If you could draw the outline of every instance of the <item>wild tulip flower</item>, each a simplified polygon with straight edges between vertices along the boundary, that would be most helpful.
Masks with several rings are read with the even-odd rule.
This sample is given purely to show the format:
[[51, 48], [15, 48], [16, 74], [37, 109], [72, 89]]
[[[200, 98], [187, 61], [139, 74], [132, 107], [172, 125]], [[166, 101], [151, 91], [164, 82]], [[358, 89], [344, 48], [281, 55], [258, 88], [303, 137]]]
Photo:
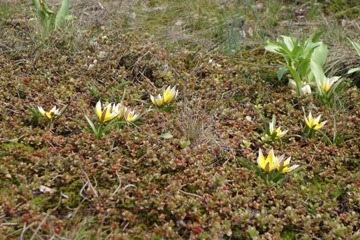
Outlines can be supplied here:
[[288, 85], [289, 87], [290, 88], [294, 90], [297, 88], [296, 82], [292, 79], [289, 79]]
[[333, 77], [329, 78], [325, 77], [322, 83], [322, 86], [321, 87], [325, 93], [329, 91], [335, 82], [339, 80], [341, 78], [339, 77]]
[[290, 167], [289, 166], [289, 162], [290, 164], [291, 157], [290, 157], [285, 160], [286, 161], [281, 161], [280, 165], [277, 168], [277, 170], [282, 172], [283, 173], [287, 173], [292, 171], [298, 167], [300, 166], [298, 165], [294, 165]]
[[38, 109], [41, 115], [46, 117], [48, 120], [52, 120], [55, 116], [59, 116], [60, 114], [60, 112], [56, 107], [55, 105], [51, 110], [47, 112], [40, 106], [38, 106]]
[[307, 125], [310, 129], [317, 130], [323, 127], [324, 125], [327, 121], [322, 121], [324, 122], [319, 123], [321, 116], [320, 114], [316, 119], [313, 119], [311, 112], [309, 112], [308, 119], [305, 115], [305, 121]]
[[101, 101], [99, 100], [96, 105], [95, 110], [95, 112], [99, 119], [101, 124], [102, 123], [111, 120], [114, 118], [118, 115], [118, 111], [116, 109], [114, 104], [112, 103], [108, 104], [102, 111]]
[[158, 107], [162, 107], [164, 104], [164, 100], [162, 95], [161, 97], [160, 93], [156, 98], [151, 95], [150, 97], [153, 104]]
[[274, 154], [274, 153], [273, 149], [271, 149], [266, 159], [262, 153], [261, 149], [259, 149], [259, 155], [257, 159], [257, 165], [267, 173], [269, 173], [278, 167], [283, 157], [277, 158]]
[[283, 137], [288, 131], [289, 130], [281, 131], [281, 127], [278, 127], [274, 132], [275, 126], [274, 122], [270, 122], [269, 125], [269, 131], [272, 136], [275, 132], [276, 133], [276, 137], [275, 138], [279, 139]]
[[139, 114], [135, 114], [135, 111], [130, 109], [127, 109], [126, 107], [124, 114], [124, 118], [126, 122], [136, 122], [134, 121], [138, 120], [139, 116]]
[[153, 104], [158, 107], [161, 107], [165, 105], [174, 101], [178, 95], [178, 91], [175, 86], [172, 89], [170, 86], [165, 90], [163, 91], [163, 95], [160, 94], [156, 97], [155, 97], [151, 95], [150, 97]]
[[124, 113], [125, 113], [127, 109], [122, 103], [118, 103], [115, 108], [117, 110], [118, 114], [117, 117], [119, 121], [123, 116], [124, 118]]
[[[312, 92], [310, 86], [305, 84], [304, 82], [301, 83], [302, 87], [300, 89], [300, 96], [306, 95], [307, 94], [311, 94]], [[288, 84], [289, 88], [293, 89], [291, 90], [296, 90], [297, 88], [296, 82], [292, 79], [289, 79], [289, 83]]]
[[170, 88], [170, 86], [164, 91], [163, 95], [163, 99], [164, 103], [165, 104], [169, 103], [175, 100], [178, 94], [178, 90], [176, 90], [176, 87]]
[[311, 94], [311, 89], [309, 85], [307, 85], [303, 86], [300, 90], [300, 95], [302, 96], [307, 94]]

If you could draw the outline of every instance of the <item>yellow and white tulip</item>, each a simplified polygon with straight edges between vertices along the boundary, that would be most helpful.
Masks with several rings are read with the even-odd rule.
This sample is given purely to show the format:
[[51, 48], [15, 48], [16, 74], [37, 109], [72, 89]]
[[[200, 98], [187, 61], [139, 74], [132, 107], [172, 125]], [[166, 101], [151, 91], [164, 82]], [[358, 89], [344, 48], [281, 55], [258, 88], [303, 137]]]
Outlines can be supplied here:
[[273, 149], [271, 149], [267, 157], [268, 158], [265, 158], [260, 148], [259, 151], [259, 155], [257, 159], [257, 163], [259, 167], [267, 173], [269, 173], [278, 167], [280, 163], [279, 159], [274, 155], [274, 153]]
[[104, 109], [102, 109], [102, 105], [100, 100], [96, 103], [95, 112], [99, 119], [101, 123], [112, 120], [114, 118], [117, 116], [118, 116], [118, 112], [116, 108], [115, 104], [111, 103], [107, 105]]
[[332, 77], [330, 78], [324, 77], [321, 87], [325, 93], [329, 91], [332, 87], [334, 83], [340, 79], [340, 77], [334, 76], [336, 77]]
[[139, 114], [135, 114], [135, 111], [127, 108], [125, 106], [124, 118], [126, 122], [134, 122], [139, 119]]
[[279, 167], [278, 165], [277, 170], [283, 172], [281, 173], [286, 173], [290, 172], [299, 167], [299, 165], [294, 165], [290, 167], [289, 166], [289, 162], [290, 164], [291, 157], [290, 157], [285, 160], [286, 161], [281, 161]]
[[163, 91], [163, 95], [160, 94], [156, 97], [155, 97], [151, 95], [150, 97], [153, 104], [158, 107], [161, 107], [165, 105], [174, 101], [178, 95], [178, 91], [175, 86], [172, 89], [170, 86], [165, 90]]
[[49, 120], [51, 120], [55, 117], [60, 115], [60, 112], [56, 107], [55, 105], [51, 110], [47, 112], [40, 106], [38, 106], [38, 109], [41, 115], [45, 117]]
[[320, 114], [318, 117], [314, 119], [312, 116], [312, 115], [310, 111], [308, 117], [305, 116], [305, 121], [308, 127], [311, 129], [317, 130], [323, 127], [327, 121], [322, 121], [324, 122], [319, 123], [321, 116]]
[[281, 127], [278, 127], [275, 131], [274, 128], [275, 130], [275, 125], [273, 121], [269, 123], [269, 131], [271, 136], [272, 134], [276, 133], [276, 137], [274, 138], [278, 139], [282, 138], [288, 131], [289, 130], [281, 131]]

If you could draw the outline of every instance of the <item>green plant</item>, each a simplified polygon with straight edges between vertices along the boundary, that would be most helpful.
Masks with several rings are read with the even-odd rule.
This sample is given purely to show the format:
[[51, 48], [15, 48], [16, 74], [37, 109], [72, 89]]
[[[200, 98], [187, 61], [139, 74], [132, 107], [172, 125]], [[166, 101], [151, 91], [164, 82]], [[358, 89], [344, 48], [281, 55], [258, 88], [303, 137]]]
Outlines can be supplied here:
[[[323, 131], [319, 130], [317, 131], [322, 135], [324, 140], [325, 140], [328, 145], [333, 145], [337, 146], [343, 142], [347, 141], [348, 140], [354, 139], [356, 137], [353, 135], [342, 135], [338, 132], [336, 130], [333, 134], [333, 136], [331, 140]], [[333, 124], [335, 129], [336, 129], [337, 123], [335, 117], [334, 120], [334, 124]]]
[[42, 116], [40, 112], [39, 114], [39, 111], [33, 107], [29, 107], [27, 108], [31, 111], [32, 115], [32, 120], [34, 124], [35, 122], [35, 125], [38, 125], [39, 121], [39, 120]]
[[62, 0], [62, 2], [61, 6], [59, 10], [56, 15], [51, 9], [48, 8], [48, 7], [45, 0], [32, 0], [33, 4], [36, 8], [38, 17], [40, 21], [42, 26], [47, 32], [60, 27], [66, 19], [70, 19], [75, 17], [71, 15], [68, 15], [70, 0]]
[[274, 183], [281, 183], [285, 178], [284, 174], [291, 172], [296, 169], [299, 170], [299, 165], [294, 165], [291, 167], [289, 167], [290, 157], [284, 160], [284, 155], [277, 157], [274, 155], [274, 151], [275, 150], [271, 149], [267, 157], [265, 158], [262, 153], [261, 149], [259, 149], [259, 155], [257, 161], [257, 165], [250, 161], [245, 160], [241, 159], [238, 159], [243, 166], [251, 170], [255, 170], [256, 174], [262, 179], [263, 179], [266, 185], [270, 186]]
[[[115, 103], [106, 104], [103, 110], [101, 106], [102, 105], [100, 100], [96, 103], [95, 112], [99, 120], [99, 123], [94, 123], [86, 114], [85, 117], [91, 129], [94, 134], [96, 139], [101, 139], [105, 135], [109, 133], [112, 126], [115, 126], [119, 130], [123, 124], [127, 123], [132, 124], [137, 124], [141, 117], [152, 110], [149, 109], [141, 113], [135, 113], [135, 111], [129, 108], [125, 107], [122, 103], [114, 104]], [[76, 119], [75, 122], [79, 123]]]
[[[222, 10], [223, 21], [226, 28], [226, 33], [227, 33], [226, 37], [227, 51], [228, 53], [233, 55], [237, 53], [240, 49], [241, 45], [240, 42], [244, 43], [245, 36], [244, 27], [245, 20], [239, 17], [240, 13], [234, 14], [227, 14], [223, 11]], [[227, 20], [229, 16], [231, 16], [231, 20]]]
[[277, 116], [273, 115], [272, 120], [268, 125], [265, 118], [265, 116], [261, 113], [259, 112], [260, 117], [264, 127], [265, 136], [261, 138], [263, 142], [271, 142], [277, 140], [281, 140], [282, 137], [288, 132], [287, 130], [283, 131], [281, 131], [281, 127], [278, 127], [275, 131], [276, 121], [276, 117]]
[[[112, 125], [113, 125], [115, 119], [114, 118], [118, 116], [119, 113], [116, 105], [112, 103], [106, 105], [104, 109], [102, 109], [101, 105], [101, 101], [98, 101], [95, 108], [95, 112], [99, 119], [99, 123], [95, 124], [91, 121], [89, 117], [85, 115], [85, 117], [92, 130], [94, 134], [96, 139], [101, 139], [104, 134], [108, 134]], [[105, 122], [109, 122], [106, 125]]]
[[307, 40], [304, 39], [300, 42], [295, 38], [288, 36], [281, 36], [283, 40], [273, 41], [269, 40], [265, 45], [265, 49], [270, 52], [280, 54], [284, 57], [285, 61], [284, 67], [279, 68], [277, 75], [278, 79], [281, 80], [285, 73], [289, 72], [295, 82], [296, 86], [295, 90], [296, 90], [297, 95], [301, 96], [301, 90], [306, 84], [310, 83], [315, 79], [311, 71], [310, 64], [311, 60], [315, 61], [322, 67], [324, 64], [327, 57], [328, 50], [325, 44], [318, 41], [320, 36], [321, 36], [322, 32], [311, 35]]
[[65, 105], [64, 107], [59, 110], [54, 106], [50, 111], [46, 111], [40, 106], [37, 107], [37, 111], [34, 107], [28, 107], [32, 114], [34, 123], [37, 125], [41, 117], [45, 117], [48, 122], [49, 129], [51, 130], [55, 121], [63, 114], [68, 106], [69, 105]]
[[314, 73], [317, 92], [317, 96], [319, 100], [327, 106], [333, 106], [338, 87], [340, 86], [343, 80], [339, 77], [332, 77], [330, 78], [326, 77], [321, 66], [316, 62], [317, 61], [311, 60], [310, 65], [313, 75]]
[[[352, 45], [355, 49], [358, 55], [360, 56], [360, 44], [352, 41], [349, 39], [348, 39]], [[348, 74], [356, 72], [359, 72], [360, 71], [360, 67], [356, 67], [358, 68], [353, 68], [351, 69], [347, 72]]]
[[319, 134], [320, 132], [328, 145], [333, 145], [337, 146], [343, 142], [347, 141], [348, 140], [354, 139], [355, 136], [353, 135], [342, 135], [336, 132], [335, 131], [331, 140], [325, 133], [320, 130], [319, 129]]
[[306, 137], [310, 139], [314, 137], [314, 135], [315, 131], [316, 131], [323, 127], [327, 121], [320, 122], [321, 115], [314, 119], [312, 116], [311, 112], [310, 111], [308, 117], [304, 116], [306, 124], [305, 129]]
[[[122, 102], [125, 97], [126, 93], [126, 91], [125, 86], [132, 82], [130, 81], [124, 81], [126, 82], [122, 82], [117, 85], [113, 87], [112, 85], [108, 86], [104, 91], [105, 92], [110, 92], [112, 97], [116, 92], [116, 91], [121, 89], [124, 88], [124, 91], [121, 99], [120, 102]], [[100, 95], [98, 91], [98, 89], [94, 83], [89, 82], [90, 87], [85, 90], [88, 90], [96, 99], [100, 99]]]

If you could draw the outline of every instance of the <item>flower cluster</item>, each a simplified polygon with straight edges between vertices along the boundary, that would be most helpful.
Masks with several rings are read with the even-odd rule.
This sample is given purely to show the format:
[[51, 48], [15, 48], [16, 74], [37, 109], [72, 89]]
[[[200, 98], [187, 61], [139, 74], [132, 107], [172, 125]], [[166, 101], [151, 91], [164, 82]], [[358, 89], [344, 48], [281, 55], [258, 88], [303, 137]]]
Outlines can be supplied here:
[[[262, 172], [262, 176], [267, 183], [269, 179], [273, 181], [279, 180], [279, 177], [271, 173], [276, 169], [278, 173], [282, 173], [282, 174], [290, 172], [299, 167], [299, 165], [295, 165], [289, 168], [290, 157], [284, 160], [284, 155], [279, 157], [275, 156], [273, 148], [271, 149], [267, 157], [265, 158], [260, 148], [259, 153], [257, 160], [257, 164], [260, 169], [269, 176], [265, 178]], [[313, 137], [315, 131], [320, 129], [325, 125], [326, 121], [320, 122], [321, 115], [314, 119], [312, 116], [311, 112], [309, 112], [308, 117], [304, 116], [306, 126], [305, 130], [308, 138]], [[276, 120], [274, 115], [273, 120], [269, 124], [269, 126], [267, 130], [267, 134], [261, 139], [264, 141], [268, 141], [282, 138], [288, 131], [281, 131], [281, 127], [275, 128]], [[264, 119], [263, 115], [260, 116]]]
[[178, 95], [178, 91], [175, 86], [172, 89], [170, 86], [165, 90], [163, 90], [163, 94], [162, 95], [160, 94], [156, 97], [155, 97], [151, 95], [150, 97], [152, 102], [156, 107], [160, 108], [175, 101]]
[[282, 159], [284, 159], [284, 155], [277, 157], [274, 155], [274, 151], [272, 148], [270, 151], [267, 157], [268, 158], [265, 158], [260, 148], [259, 151], [259, 155], [257, 161], [258, 166], [266, 173], [269, 173], [276, 169], [278, 171], [282, 173], [285, 173], [290, 172], [300, 166], [298, 165], [294, 165], [290, 168], [289, 165], [291, 157], [290, 157], [285, 160]]
[[105, 123], [103, 122], [109, 121], [115, 118], [118, 114], [118, 112], [116, 108], [114, 103], [111, 103], [105, 106], [103, 110], [102, 109], [102, 105], [100, 100], [96, 103], [95, 112], [99, 119], [100, 123]]
[[123, 119], [127, 122], [134, 122], [139, 119], [139, 114], [135, 114], [135, 111], [131, 109], [126, 107], [121, 103], [119, 103], [115, 105], [114, 103], [106, 104], [106, 105], [102, 111], [102, 109], [101, 104], [102, 106], [100, 99], [97, 103], [95, 108], [95, 112], [99, 119], [100, 123], [101, 123], [112, 120], [112, 119], [116, 118], [119, 120]]
[[[85, 115], [85, 118], [90, 126], [97, 139], [100, 139], [102, 136], [110, 131], [110, 127], [113, 125], [121, 126], [121, 119], [128, 123], [133, 123], [140, 119], [142, 115], [150, 111], [150, 109], [142, 113], [136, 113], [134, 109], [129, 108], [125, 106], [121, 103], [116, 104], [114, 103], [108, 103], [102, 104], [100, 100], [96, 103], [95, 112], [99, 120], [98, 124], [92, 122], [89, 117]], [[178, 95], [178, 90], [174, 87], [169, 87], [163, 91], [163, 95], [159, 95], [155, 98], [151, 95], [151, 100], [155, 106], [160, 108], [166, 105], [174, 102]], [[55, 119], [61, 115], [65, 110], [67, 106], [60, 110], [55, 106], [50, 111], [46, 111], [40, 106], [38, 106], [38, 110], [41, 115], [47, 118], [47, 119], [52, 127]], [[36, 115], [36, 110], [31, 109], [32, 113]], [[115, 119], [119, 121], [111, 121]], [[109, 122], [106, 124], [104, 123]]]

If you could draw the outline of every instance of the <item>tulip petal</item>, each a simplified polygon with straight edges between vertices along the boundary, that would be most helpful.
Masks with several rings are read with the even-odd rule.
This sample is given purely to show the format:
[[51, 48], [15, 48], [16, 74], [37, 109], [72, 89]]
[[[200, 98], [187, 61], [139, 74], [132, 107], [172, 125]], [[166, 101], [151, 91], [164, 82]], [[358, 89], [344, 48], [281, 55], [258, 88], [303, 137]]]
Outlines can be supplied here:
[[96, 105], [95, 110], [95, 112], [99, 119], [101, 119], [102, 113], [101, 101], [99, 100]]

